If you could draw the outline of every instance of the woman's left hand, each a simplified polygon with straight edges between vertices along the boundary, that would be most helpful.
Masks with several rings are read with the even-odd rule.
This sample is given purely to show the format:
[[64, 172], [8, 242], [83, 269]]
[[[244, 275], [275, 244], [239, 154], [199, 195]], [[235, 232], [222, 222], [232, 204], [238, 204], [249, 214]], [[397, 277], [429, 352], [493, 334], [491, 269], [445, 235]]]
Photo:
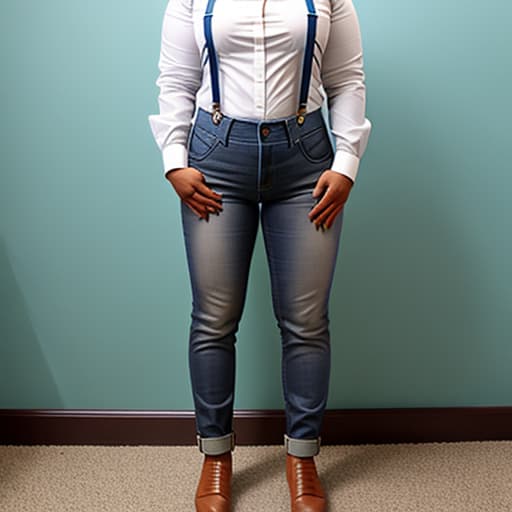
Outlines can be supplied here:
[[333, 223], [337, 215], [339, 214], [348, 198], [349, 194], [354, 182], [349, 177], [335, 171], [328, 169], [321, 174], [313, 192], [313, 197], [323, 196], [319, 202], [314, 206], [308, 215], [310, 221], [314, 223], [317, 229], [321, 227], [325, 229], [329, 229]]

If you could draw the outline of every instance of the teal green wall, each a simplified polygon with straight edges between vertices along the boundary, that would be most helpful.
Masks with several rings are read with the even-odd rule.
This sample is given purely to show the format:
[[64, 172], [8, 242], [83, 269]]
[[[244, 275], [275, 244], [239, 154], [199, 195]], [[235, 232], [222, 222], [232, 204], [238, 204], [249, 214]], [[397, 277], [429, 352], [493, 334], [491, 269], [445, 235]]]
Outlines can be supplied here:
[[[152, 137], [146, 116], [157, 111], [157, 67], [162, 17], [166, 2], [57, 0], [18, 2], [11, 0], [0, 4], [1, 99], [0, 266], [0, 408], [66, 408], [193, 409], [186, 356], [190, 293], [176, 195], [163, 177], [160, 154]], [[502, 0], [474, 1], [356, 0], [363, 35], [368, 91], [368, 116], [374, 127], [347, 209], [331, 304], [332, 362], [329, 408], [512, 405], [512, 172], [511, 165], [512, 73], [510, 63], [512, 5]], [[246, 308], [237, 343], [237, 408], [282, 408], [279, 338], [271, 310], [268, 276], [260, 238], [255, 253]]]

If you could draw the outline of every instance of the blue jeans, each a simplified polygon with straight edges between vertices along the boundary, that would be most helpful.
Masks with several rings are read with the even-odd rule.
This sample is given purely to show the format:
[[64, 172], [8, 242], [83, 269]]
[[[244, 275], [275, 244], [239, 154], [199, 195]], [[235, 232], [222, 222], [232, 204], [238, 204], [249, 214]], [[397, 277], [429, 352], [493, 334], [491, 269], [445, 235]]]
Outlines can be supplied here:
[[233, 416], [236, 336], [245, 300], [249, 269], [256, 236], [260, 221], [270, 271], [273, 307], [282, 339], [282, 381], [286, 418], [285, 445], [288, 452], [302, 457], [319, 453], [321, 424], [328, 396], [330, 369], [330, 342], [328, 322], [328, 303], [338, 249], [344, 209], [340, 213], [329, 230], [317, 230], [307, 215], [317, 200], [311, 196], [317, 180], [332, 163], [334, 152], [321, 109], [308, 113], [304, 125], [298, 125], [295, 116], [269, 121], [235, 119], [225, 116], [219, 125], [213, 124], [210, 114], [200, 108], [189, 136], [189, 165], [204, 173], [207, 185], [223, 196], [223, 211], [203, 221], [182, 202], [181, 213], [193, 301], [189, 345], [189, 365], [196, 419], [196, 436], [202, 453], [219, 454], [234, 448]]

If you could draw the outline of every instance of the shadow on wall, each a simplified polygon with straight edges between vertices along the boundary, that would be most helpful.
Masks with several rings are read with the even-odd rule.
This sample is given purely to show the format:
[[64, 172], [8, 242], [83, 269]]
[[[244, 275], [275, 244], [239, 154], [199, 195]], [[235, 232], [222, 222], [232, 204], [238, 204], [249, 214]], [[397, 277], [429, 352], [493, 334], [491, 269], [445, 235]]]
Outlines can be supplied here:
[[63, 403], [47, 360], [41, 348], [38, 337], [31, 320], [30, 310], [14, 273], [9, 256], [7, 246], [4, 239], [0, 237], [0, 395], [0, 408], [41, 408], [46, 407], [42, 400], [51, 400], [46, 406], [54, 408], [62, 407]]
[[[452, 193], [458, 194], [457, 178], [464, 179], [460, 169], [468, 165], [454, 147], [450, 148], [442, 133], [433, 130], [419, 106], [429, 105], [420, 98], [408, 98], [391, 82], [383, 82], [373, 92], [375, 109], [367, 116], [372, 120], [371, 149], [362, 162], [357, 184], [347, 204], [337, 270], [331, 298], [332, 364], [330, 407], [395, 407], [455, 405], [462, 395], [471, 396], [475, 403], [486, 399], [482, 380], [490, 370], [482, 364], [486, 357], [485, 317], [480, 304], [486, 297], [492, 300], [492, 293], [482, 271], [481, 250], [471, 239], [471, 215], [456, 207]], [[387, 76], [384, 69], [376, 72], [380, 76]]]

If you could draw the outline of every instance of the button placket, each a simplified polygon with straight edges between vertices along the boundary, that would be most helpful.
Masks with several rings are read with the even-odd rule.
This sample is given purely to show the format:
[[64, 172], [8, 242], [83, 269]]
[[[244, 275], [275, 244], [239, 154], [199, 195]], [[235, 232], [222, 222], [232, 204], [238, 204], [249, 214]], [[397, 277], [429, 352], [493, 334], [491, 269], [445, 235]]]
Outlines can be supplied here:
[[265, 60], [264, 37], [265, 29], [263, 12], [260, 12], [258, 7], [258, 12], [255, 13], [254, 36], [254, 78], [254, 92], [255, 108], [263, 118], [265, 110]]

